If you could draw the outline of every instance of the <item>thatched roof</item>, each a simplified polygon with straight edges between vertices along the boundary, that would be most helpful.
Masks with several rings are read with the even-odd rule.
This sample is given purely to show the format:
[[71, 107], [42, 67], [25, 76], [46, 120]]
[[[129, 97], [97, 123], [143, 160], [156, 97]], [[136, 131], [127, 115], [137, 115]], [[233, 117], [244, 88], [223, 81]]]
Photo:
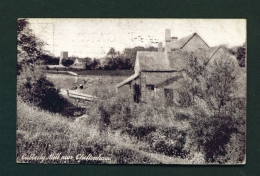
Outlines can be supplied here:
[[135, 65], [135, 72], [144, 71], [168, 71], [172, 70], [169, 66], [169, 62], [164, 52], [158, 52], [142, 51], [138, 51], [137, 53]]
[[180, 50], [176, 50], [176, 51], [169, 53], [168, 54], [169, 66], [172, 70], [179, 71], [180, 71], [187, 67], [188, 61], [189, 55], [190, 57], [190, 53], [189, 53], [185, 51]]
[[[177, 50], [170, 53], [168, 53], [168, 59], [165, 52], [160, 52], [142, 51], [138, 51], [137, 53], [135, 65], [135, 72], [137, 73], [141, 71], [166, 71], [181, 70], [186, 67], [187, 61], [187, 57], [190, 55], [186, 52], [181, 50]], [[209, 47], [205, 41], [196, 33], [194, 33], [194, 34], [178, 40], [173, 43], [174, 47], [180, 49], [184, 47], [192, 38], [196, 36], [198, 37]], [[205, 51], [211, 56], [213, 56], [208, 53], [213, 53], [217, 50], [213, 48], [213, 49], [209, 48], [209, 51]]]

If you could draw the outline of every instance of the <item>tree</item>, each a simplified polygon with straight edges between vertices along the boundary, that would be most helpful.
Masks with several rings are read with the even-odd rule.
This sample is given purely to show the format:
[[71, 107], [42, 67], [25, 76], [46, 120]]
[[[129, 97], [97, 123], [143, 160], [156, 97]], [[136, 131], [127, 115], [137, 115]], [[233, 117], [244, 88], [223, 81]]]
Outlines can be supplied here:
[[244, 47], [239, 47], [237, 51], [237, 59], [239, 63], [240, 68], [241, 67], [245, 67], [246, 65], [246, 48]]
[[196, 54], [192, 53], [191, 53], [188, 58], [188, 67], [184, 69], [186, 73], [189, 77], [191, 80], [191, 81], [189, 85], [189, 91], [191, 92], [192, 96], [192, 101], [194, 104], [194, 99], [195, 95], [197, 95], [200, 90], [200, 85], [202, 81], [203, 80], [201, 80], [205, 70], [205, 66], [204, 64], [199, 62], [197, 57]]
[[101, 64], [100, 60], [95, 58], [94, 58], [92, 63], [91, 64], [91, 69], [94, 70], [98, 69]]
[[25, 19], [18, 19], [17, 24], [17, 71], [17, 75], [20, 75], [21, 73], [25, 68], [26, 67], [30, 67], [31, 69], [37, 65], [41, 64], [41, 62], [40, 58], [42, 53], [43, 53], [43, 49], [42, 49], [45, 43], [45, 42], [40, 39], [37, 37], [35, 35], [29, 26], [29, 22]]
[[92, 60], [91, 58], [87, 57], [85, 58], [84, 58], [86, 62], [85, 66], [86, 70], [91, 70]]
[[112, 47], [111, 47], [107, 54], [107, 57], [114, 58], [117, 54], [116, 50]]
[[41, 53], [40, 58], [43, 63], [43, 64], [48, 65], [58, 65], [59, 63], [59, 58], [51, 56], [47, 54], [42, 54]]
[[62, 61], [62, 65], [66, 66], [67, 67], [68, 67], [74, 63], [74, 60], [70, 59], [63, 59]]
[[18, 19], [17, 33], [18, 33], [17, 45], [18, 49], [18, 61], [25, 59], [30, 60], [30, 59], [34, 61], [39, 58], [43, 51], [43, 47], [45, 44], [46, 43], [37, 37], [35, 35], [31, 29], [29, 27], [29, 22], [25, 19]]
[[44, 42], [37, 38], [29, 27], [29, 23], [24, 19], [18, 19], [18, 58], [17, 63], [19, 71], [17, 77], [17, 94], [21, 97], [23, 101], [30, 105], [35, 106], [48, 111], [56, 113], [60, 113], [67, 116], [73, 116], [75, 112], [84, 113], [84, 109], [75, 106], [66, 99], [59, 94], [59, 89], [56, 88], [53, 83], [46, 79], [46, 73], [39, 67], [40, 59], [45, 57], [49, 58], [48, 56], [44, 56], [42, 49]]
[[206, 97], [208, 97], [208, 102], [217, 112], [220, 115], [222, 107], [224, 107], [231, 98], [230, 96], [233, 91], [234, 91], [234, 87], [237, 73], [237, 69], [236, 63], [233, 62], [231, 58], [226, 55], [225, 55], [220, 58], [216, 59], [216, 60], [212, 66], [208, 69], [208, 73], [206, 77], [205, 88]]
[[[231, 95], [234, 94], [235, 81], [236, 81], [238, 73], [238, 66], [235, 60], [227, 55], [223, 55], [217, 59], [210, 65], [208, 65], [203, 69], [202, 76], [199, 76], [200, 84], [197, 84], [199, 91], [195, 92], [198, 98], [195, 101], [194, 109], [196, 110], [189, 120], [191, 126], [191, 130], [189, 134], [190, 147], [193, 152], [203, 152], [205, 157], [205, 162], [216, 162], [220, 163], [235, 162], [239, 162], [241, 163], [244, 158], [245, 130], [244, 126], [245, 124], [244, 116], [238, 111], [240, 109], [245, 112], [245, 105], [239, 100], [234, 100]], [[196, 69], [196, 63], [194, 63], [192, 68], [191, 77], [196, 82], [198, 81], [195, 75], [201, 72]], [[238, 152], [234, 150], [236, 142], [241, 146], [236, 148], [241, 148], [243, 151], [236, 156], [231, 158], [232, 152]], [[206, 108], [199, 105], [196, 101], [200, 99], [203, 100], [208, 104]], [[190, 89], [190, 93], [194, 89]], [[190, 82], [192, 82], [191, 78]]]
[[125, 48], [123, 51], [123, 53], [121, 57], [125, 62], [124, 63], [125, 66], [123, 67], [126, 69], [133, 69], [134, 67], [136, 57], [137, 53], [137, 51], [158, 51], [158, 48], [157, 48], [150, 46], [146, 48], [141, 46], [136, 46], [138, 47], [130, 48]]

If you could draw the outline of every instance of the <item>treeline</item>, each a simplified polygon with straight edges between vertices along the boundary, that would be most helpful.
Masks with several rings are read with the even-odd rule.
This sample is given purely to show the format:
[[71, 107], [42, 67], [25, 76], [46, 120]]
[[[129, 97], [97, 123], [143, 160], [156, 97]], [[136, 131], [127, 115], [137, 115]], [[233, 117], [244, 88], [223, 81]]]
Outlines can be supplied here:
[[[121, 52], [117, 51], [113, 48], [111, 48], [104, 58], [93, 58], [93, 59], [89, 57], [82, 58], [77, 58], [83, 61], [86, 70], [133, 70], [134, 68], [137, 51], [158, 51], [158, 48], [152, 46], [148, 47], [136, 46], [138, 47], [130, 48], [126, 48]], [[237, 58], [239, 66], [241, 67], [245, 67], [246, 65], [246, 48], [243, 44], [243, 46], [234, 47], [229, 49], [230, 48], [226, 48], [226, 50]], [[43, 64], [48, 65], [58, 65], [59, 63], [59, 57], [54, 57], [47, 54], [42, 54], [38, 57], [42, 62]], [[73, 56], [74, 57], [70, 57], [66, 60], [62, 60], [62, 64], [67, 67], [73, 64], [75, 60], [77, 57]]]
[[104, 71], [105, 70], [117, 70], [115, 69], [123, 70], [127, 70], [134, 69], [135, 62], [137, 51], [158, 51], [158, 48], [151, 46], [147, 47], [137, 46], [138, 47], [130, 48], [125, 48], [122, 53], [121, 53], [113, 48], [111, 48], [104, 59], [102, 63]]
[[[113, 48], [110, 49], [104, 58], [93, 58], [93, 59], [89, 57], [82, 58], [78, 58], [79, 60], [83, 60], [84, 65], [86, 70], [133, 70], [134, 68], [137, 51], [155, 51], [159, 50], [155, 47], [151, 46], [147, 47], [137, 46], [138, 47], [130, 48], [125, 48], [121, 53]], [[39, 58], [42, 62], [43, 64], [48, 65], [58, 65], [59, 63], [59, 57], [54, 57], [47, 54], [42, 54]], [[77, 57], [71, 57], [66, 60], [63, 60], [62, 63], [64, 66], [68, 66], [72, 65]]]
[[117, 51], [112, 47], [108, 52], [105, 57], [100, 59], [96, 58], [92, 59], [88, 57], [84, 58], [86, 61], [85, 68], [88, 70], [133, 70], [134, 68], [137, 51], [155, 51], [159, 50], [155, 47], [149, 46], [151, 47], [146, 47], [136, 46], [138, 47], [130, 48], [125, 48], [121, 54], [119, 51]]

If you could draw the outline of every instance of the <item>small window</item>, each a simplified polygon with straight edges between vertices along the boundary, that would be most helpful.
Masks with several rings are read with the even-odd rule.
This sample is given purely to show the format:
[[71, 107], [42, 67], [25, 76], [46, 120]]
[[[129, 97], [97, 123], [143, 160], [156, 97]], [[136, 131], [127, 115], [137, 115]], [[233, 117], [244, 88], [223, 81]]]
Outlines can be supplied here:
[[147, 89], [150, 90], [154, 90], [154, 85], [146, 85]]

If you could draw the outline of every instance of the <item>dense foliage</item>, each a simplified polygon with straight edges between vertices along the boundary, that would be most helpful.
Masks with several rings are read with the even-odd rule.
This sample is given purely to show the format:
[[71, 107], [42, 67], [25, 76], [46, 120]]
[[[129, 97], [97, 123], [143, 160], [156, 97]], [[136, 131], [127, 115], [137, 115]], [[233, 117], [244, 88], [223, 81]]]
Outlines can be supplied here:
[[54, 84], [47, 80], [45, 74], [44, 70], [40, 69], [40, 66], [47, 57], [47, 60], [53, 60], [48, 55], [44, 54], [42, 49], [44, 42], [37, 38], [29, 27], [29, 23], [24, 19], [18, 19], [18, 49], [17, 72], [17, 94], [21, 97], [23, 101], [33, 106], [55, 113], [60, 113], [67, 116], [81, 115], [84, 111], [84, 109], [75, 106], [66, 99], [59, 94], [59, 90], [55, 88]]
[[63, 59], [62, 61], [62, 65], [66, 66], [67, 67], [71, 66], [74, 62], [74, 60], [70, 59]]

